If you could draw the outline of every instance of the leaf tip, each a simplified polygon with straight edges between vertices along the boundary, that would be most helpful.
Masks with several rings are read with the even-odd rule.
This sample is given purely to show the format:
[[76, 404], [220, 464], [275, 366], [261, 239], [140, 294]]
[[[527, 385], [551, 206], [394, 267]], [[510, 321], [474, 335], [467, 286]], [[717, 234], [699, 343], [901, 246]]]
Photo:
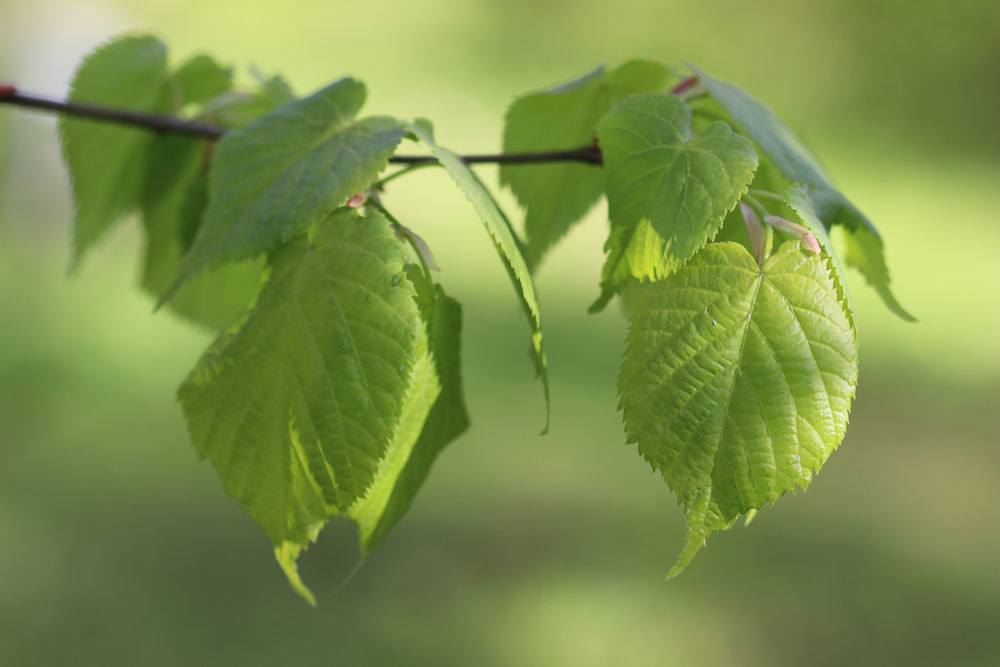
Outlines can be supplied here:
[[303, 546], [286, 541], [279, 546], [275, 548], [275, 557], [293, 590], [311, 606], [316, 608], [317, 604], [315, 596], [302, 580], [297, 567], [297, 560]]
[[669, 580], [674, 579], [683, 572], [706, 543], [707, 533], [703, 528], [689, 528], [685, 545], [674, 564], [668, 572], [665, 579]]

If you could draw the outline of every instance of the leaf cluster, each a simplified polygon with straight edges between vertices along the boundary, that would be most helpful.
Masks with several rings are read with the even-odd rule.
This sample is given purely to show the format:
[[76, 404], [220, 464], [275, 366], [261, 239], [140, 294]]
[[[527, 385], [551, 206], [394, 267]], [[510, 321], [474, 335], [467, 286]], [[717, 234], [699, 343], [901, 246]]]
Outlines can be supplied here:
[[[523, 240], [486, 186], [458, 154], [438, 144], [429, 121], [362, 115], [366, 87], [354, 78], [342, 78], [301, 98], [280, 78], [256, 76], [250, 86], [238, 85], [234, 71], [201, 54], [170, 68], [166, 46], [153, 37], [125, 35], [88, 55], [74, 78], [70, 99], [217, 123], [228, 130], [217, 142], [71, 118], [60, 119], [61, 140], [76, 200], [74, 263], [116, 222], [138, 212], [147, 239], [138, 282], [162, 304], [217, 335], [177, 392], [196, 451], [216, 468], [226, 491], [263, 527], [292, 586], [314, 602], [295, 564], [328, 520], [341, 516], [355, 522], [366, 555], [406, 512], [440, 452], [468, 428], [461, 373], [461, 306], [439, 284], [436, 264], [425, 241], [391, 212], [386, 183], [413, 168], [383, 175], [401, 143], [421, 145], [466, 197], [509, 277], [528, 324], [530, 352], [548, 406], [549, 394], [540, 305], [533, 274], [548, 251], [604, 196], [610, 225], [595, 313], [620, 295], [630, 322], [618, 386], [626, 436], [675, 493], [687, 516], [688, 542], [671, 574], [684, 568], [711, 533], [809, 483], [844, 436], [857, 381], [857, 336], [842, 267], [856, 267], [896, 314], [911, 319], [891, 293], [881, 237], [777, 116], [742, 90], [696, 69], [685, 79], [657, 62], [633, 61], [514, 99], [507, 113], [502, 145], [510, 153], [599, 147], [603, 166], [569, 162], [502, 166], [499, 177], [524, 209]], [[843, 262], [829, 238], [834, 225], [846, 232]]]

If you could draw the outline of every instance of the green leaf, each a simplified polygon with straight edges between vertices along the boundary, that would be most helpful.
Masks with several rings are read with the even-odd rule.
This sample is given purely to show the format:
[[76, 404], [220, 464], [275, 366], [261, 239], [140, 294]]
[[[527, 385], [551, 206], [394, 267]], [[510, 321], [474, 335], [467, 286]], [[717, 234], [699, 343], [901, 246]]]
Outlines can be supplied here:
[[546, 407], [546, 422], [543, 432], [548, 430], [550, 402], [546, 360], [542, 340], [541, 318], [533, 281], [523, 255], [522, 245], [515, 235], [510, 223], [488, 190], [470, 168], [454, 153], [436, 143], [432, 130], [426, 121], [411, 123], [408, 129], [417, 139], [427, 145], [434, 156], [445, 168], [451, 178], [473, 206], [491, 237], [514, 285], [532, 328], [531, 347], [536, 370], [542, 383]]
[[725, 529], [740, 515], [759, 508], [791, 490], [805, 488], [843, 438], [858, 375], [856, 336], [824, 256], [803, 251], [798, 241], [785, 242], [760, 268], [744, 247], [734, 243], [712, 243], [666, 280], [637, 286], [619, 388], [628, 441], [637, 443], [641, 455], [659, 471], [684, 507], [688, 525], [687, 544], [669, 576], [677, 575], [695, 555], [711, 532]]
[[[132, 211], [138, 205], [144, 177], [144, 163], [153, 135], [146, 130], [91, 120], [62, 116], [59, 121], [62, 148], [72, 182], [76, 207], [73, 264], [77, 263], [86, 251], [117, 221]], [[87, 56], [76, 72], [70, 90], [69, 101], [98, 104], [138, 112], [165, 112], [170, 110], [168, 90], [167, 49], [158, 39], [145, 36], [125, 36], [105, 44]]]
[[352, 195], [366, 188], [384, 167], [404, 133], [398, 121], [382, 116], [351, 122], [365, 99], [364, 85], [352, 79], [341, 79], [308, 97], [293, 102], [265, 116], [246, 127], [226, 134], [216, 147], [209, 178], [209, 202], [205, 217], [191, 248], [182, 261], [176, 288], [201, 271], [224, 263], [253, 258], [273, 248], [325, 218]]
[[[420, 270], [410, 264], [408, 274], [416, 290], [416, 300], [424, 326], [415, 349], [416, 359], [394, 434], [369, 490], [347, 510], [345, 515], [357, 524], [362, 553], [366, 557], [406, 512], [440, 451], [467, 428], [468, 420], [465, 409], [460, 370], [460, 345], [461, 310], [457, 302], [451, 299]], [[293, 588], [308, 601], [315, 604], [315, 598], [299, 577], [297, 561], [306, 544], [286, 542], [276, 548], [275, 555]], [[314, 540], [319, 531], [318, 525], [309, 536]]]
[[[421, 392], [411, 390], [412, 402], [406, 406], [395, 437], [374, 484], [364, 499], [350, 509], [349, 515], [358, 523], [363, 552], [369, 553], [406, 512], [441, 450], [466, 430], [469, 422], [465, 406], [460, 364], [461, 306], [421, 273], [411, 271], [411, 279], [417, 290], [421, 314], [427, 329], [428, 345], [428, 358], [432, 363], [433, 373], [416, 374], [412, 387], [423, 387]], [[407, 413], [414, 415], [407, 420]]]
[[[602, 66], [569, 83], [523, 96], [514, 101], [507, 111], [503, 141], [504, 151], [509, 153], [580, 148], [594, 142], [597, 123], [613, 104], [632, 94], [665, 89], [670, 77], [669, 71], [661, 64], [635, 59], [609, 71]], [[603, 193], [603, 175], [597, 166], [568, 162], [500, 167], [500, 183], [509, 186], [525, 210], [526, 260], [529, 266], [536, 267], [545, 253], [582, 217]]]
[[[146, 244], [141, 281], [142, 288], [157, 298], [173, 283], [180, 259], [200, 225], [207, 199], [206, 145], [201, 141], [175, 135], [159, 135], [153, 141], [148, 162], [142, 207]], [[227, 327], [249, 306], [260, 289], [265, 263], [259, 259], [225, 265], [198, 275], [183, 286], [169, 304], [170, 309], [193, 322], [218, 330]]]
[[412, 287], [404, 272], [404, 249], [385, 219], [373, 213], [363, 218], [352, 210], [340, 209], [314, 228], [310, 238], [299, 237], [276, 251], [270, 260], [272, 275], [243, 326], [222, 336], [213, 344], [178, 391], [196, 449], [216, 466], [226, 489], [263, 527], [277, 548], [288, 542], [305, 546], [330, 514], [347, 509], [369, 490], [399, 422], [413, 369], [419, 358], [417, 349], [422, 329]]
[[208, 55], [198, 54], [186, 61], [173, 75], [173, 82], [175, 95], [174, 106], [178, 110], [188, 105], [193, 104], [201, 105], [216, 97], [229, 91], [232, 85], [233, 75], [232, 68], [223, 67]]
[[797, 185], [788, 189], [785, 194], [785, 198], [791, 210], [795, 212], [803, 223], [813, 232], [832, 263], [831, 271], [841, 300], [845, 305], [852, 327], [856, 327], [854, 316], [854, 311], [844, 279], [845, 272], [843, 266], [830, 238], [828, 231], [820, 219], [806, 190], [803, 186]]
[[[678, 96], [651, 93], [631, 97], [618, 105], [601, 120], [598, 131], [605, 167], [610, 216], [613, 228], [603, 283], [605, 297], [616, 290], [627, 277], [642, 278], [667, 275], [687, 261], [719, 231], [726, 217], [749, 187], [757, 165], [757, 156], [750, 141], [736, 134], [725, 122], [715, 121], [697, 135], [691, 129], [691, 109]], [[637, 248], [633, 240], [637, 234], [641, 237]]]
[[733, 119], [737, 126], [757, 143], [763, 153], [790, 182], [804, 185], [813, 201], [816, 213], [826, 226], [843, 225], [851, 238], [845, 261], [859, 270], [881, 297], [889, 309], [904, 320], [915, 321], [914, 317], [903, 308], [892, 294], [882, 241], [873, 223], [840, 192], [813, 155], [772, 111], [737, 86], [713, 78], [695, 68], [700, 83]]
[[228, 128], [241, 128], [287, 104], [295, 100], [296, 96], [286, 81], [281, 76], [274, 76], [260, 82], [259, 86], [251, 93], [232, 91], [225, 92], [207, 101], [202, 110], [204, 117], [208, 120]]
[[865, 226], [857, 226], [852, 229], [844, 226], [846, 247], [844, 258], [845, 263], [858, 269], [868, 283], [879, 295], [888, 309], [905, 321], [916, 322], [916, 318], [902, 307], [890, 289], [890, 277], [884, 254], [884, 247], [881, 237], [871, 229]]

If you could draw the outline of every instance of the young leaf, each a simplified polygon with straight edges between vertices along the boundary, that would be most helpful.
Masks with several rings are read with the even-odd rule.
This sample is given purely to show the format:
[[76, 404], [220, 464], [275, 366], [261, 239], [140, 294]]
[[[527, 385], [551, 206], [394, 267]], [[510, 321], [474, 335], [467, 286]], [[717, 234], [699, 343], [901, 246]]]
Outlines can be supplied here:
[[844, 225], [849, 237], [849, 250], [845, 258], [847, 263], [856, 267], [879, 294], [889, 309], [904, 320], [916, 321], [899, 303], [891, 292], [882, 241], [873, 223], [840, 192], [812, 154], [772, 111], [737, 86], [713, 78], [695, 68], [700, 83], [733, 119], [737, 126], [756, 142], [765, 156], [792, 182], [804, 185], [813, 201], [817, 215], [827, 226]]
[[363, 218], [350, 209], [340, 209], [312, 230], [311, 238], [297, 238], [276, 251], [271, 259], [271, 276], [243, 327], [219, 337], [181, 387], [179, 395], [196, 449], [216, 466], [226, 489], [263, 527], [277, 548], [287, 542], [303, 546], [334, 510], [345, 510], [368, 492], [401, 415], [421, 328], [413, 289], [403, 270], [403, 247], [384, 218], [373, 213]]
[[[72, 182], [76, 207], [74, 234], [74, 263], [78, 262], [86, 250], [116, 222], [137, 207], [143, 185], [144, 163], [153, 135], [146, 130], [62, 115], [59, 121], [62, 148]], [[137, 112], [169, 112], [167, 49], [158, 39], [145, 36], [124, 36], [103, 45], [88, 56], [77, 70], [72, 83], [69, 98], [73, 102], [95, 103]]]
[[[575, 80], [551, 89], [529, 94], [516, 99], [507, 111], [503, 141], [504, 151], [510, 153], [578, 148], [594, 141], [596, 124], [613, 104], [630, 95], [664, 89], [670, 77], [668, 69], [657, 63], [635, 59], [609, 71], [602, 66]], [[526, 260], [530, 267], [536, 267], [546, 251], [570, 229], [600, 197], [603, 191], [603, 176], [596, 166], [569, 162], [551, 164], [500, 166], [500, 183], [509, 186], [525, 210]]]
[[432, 130], [427, 122], [411, 123], [408, 129], [419, 140], [428, 146], [434, 156], [445, 168], [449, 175], [470, 202], [484, 224], [498, 251], [519, 296], [532, 328], [531, 345], [536, 370], [542, 383], [546, 407], [546, 423], [543, 432], [548, 430], [550, 401], [546, 360], [542, 340], [540, 312], [532, 278], [522, 253], [522, 247], [509, 222], [488, 190], [469, 167], [454, 153], [436, 143]]
[[[757, 156], [750, 141], [736, 134], [725, 122], [715, 121], [699, 134], [694, 134], [691, 127], [691, 110], [678, 96], [651, 93], [631, 97], [618, 105], [602, 119], [598, 126], [598, 135], [604, 159], [610, 215], [613, 227], [622, 228], [610, 249], [604, 284], [605, 295], [618, 288], [622, 276], [644, 277], [650, 273], [669, 274], [689, 259], [716, 234], [751, 182], [757, 165]], [[620, 267], [644, 221], [663, 243], [663, 253], [644, 266]]]
[[205, 219], [188, 254], [183, 258], [175, 288], [203, 270], [228, 262], [252, 258], [269, 250], [325, 218], [352, 195], [368, 186], [385, 165], [404, 133], [399, 123], [388, 117], [373, 117], [352, 123], [365, 98], [364, 85], [352, 79], [341, 79], [308, 97], [293, 102], [265, 116], [246, 127], [226, 134], [216, 147], [209, 176], [210, 194]]
[[741, 514], [754, 510], [796, 488], [805, 488], [843, 438], [858, 375], [856, 337], [824, 256], [803, 251], [796, 240], [784, 243], [760, 268], [743, 246], [733, 243], [712, 243], [666, 280], [639, 286], [618, 387], [628, 440], [637, 444], [640, 452], [663, 476], [684, 507], [688, 525], [687, 544], [669, 575], [675, 576], [689, 563], [712, 531], [725, 529]]

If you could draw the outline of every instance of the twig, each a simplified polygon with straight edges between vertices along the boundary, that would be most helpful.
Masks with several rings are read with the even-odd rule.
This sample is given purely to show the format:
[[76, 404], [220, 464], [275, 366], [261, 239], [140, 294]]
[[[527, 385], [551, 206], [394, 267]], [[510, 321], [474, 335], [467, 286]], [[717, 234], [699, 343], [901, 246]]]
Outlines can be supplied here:
[[[160, 133], [182, 134], [216, 141], [224, 135], [225, 129], [211, 124], [167, 115], [137, 112], [97, 105], [59, 100], [20, 92], [11, 84], [0, 84], [0, 104], [5, 104], [141, 128]], [[461, 159], [467, 163], [525, 164], [559, 162], [578, 162], [597, 165], [602, 163], [601, 150], [594, 144], [566, 150], [512, 153], [462, 155]], [[411, 165], [436, 163], [436, 158], [428, 155], [395, 155], [390, 158], [390, 163]]]

